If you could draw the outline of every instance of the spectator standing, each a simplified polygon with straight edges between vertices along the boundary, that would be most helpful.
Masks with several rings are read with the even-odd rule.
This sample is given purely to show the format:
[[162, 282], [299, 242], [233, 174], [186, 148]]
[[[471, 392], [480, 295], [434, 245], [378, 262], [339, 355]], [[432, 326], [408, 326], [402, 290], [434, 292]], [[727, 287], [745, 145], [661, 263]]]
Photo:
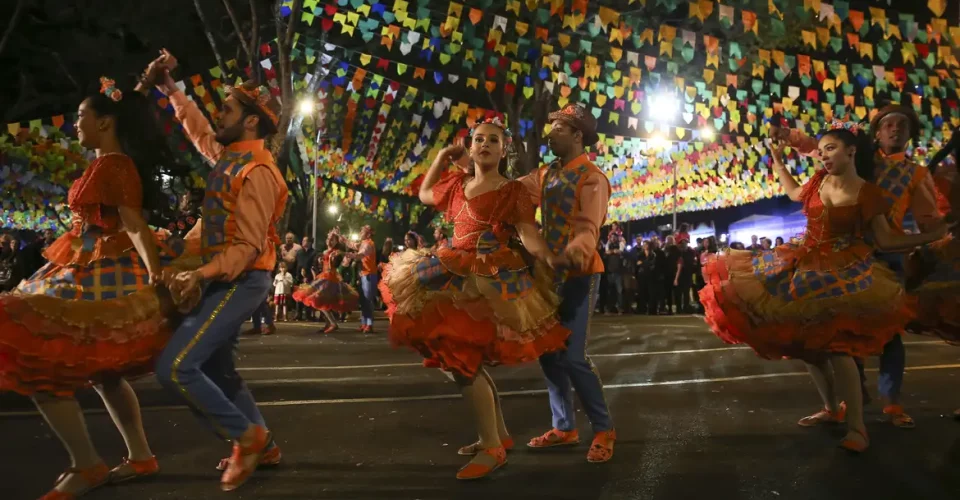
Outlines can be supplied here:
[[[289, 271], [293, 274], [296, 285], [307, 284], [313, 282], [312, 267], [317, 257], [317, 252], [314, 246], [314, 241], [312, 237], [303, 237], [301, 244], [301, 250], [297, 253], [295, 269]], [[297, 311], [296, 318], [297, 321], [303, 321], [306, 314], [307, 315], [313, 316], [313, 309], [299, 302], [295, 302]]]
[[294, 233], [288, 232], [285, 236], [285, 241], [278, 249], [278, 253], [283, 261], [287, 263], [287, 269], [289, 270], [294, 274], [300, 274], [297, 270], [297, 254], [303, 249], [300, 245], [296, 243]]
[[685, 239], [681, 239], [678, 244], [679, 260], [675, 284], [675, 301], [677, 309], [677, 313], [691, 314], [691, 292], [694, 276], [698, 267], [695, 251], [689, 247], [689, 241]]
[[758, 236], [756, 235], [752, 235], [751, 238], [751, 244], [747, 249], [751, 251], [756, 251], [760, 249], [760, 245], [758, 241]]
[[278, 272], [274, 279], [274, 294], [275, 316], [279, 322], [283, 322], [287, 321], [287, 304], [288, 298], [292, 292], [294, 283], [293, 275], [287, 270], [287, 266], [285, 262], [280, 262]]
[[612, 312], [615, 307], [617, 312], [622, 316], [624, 308], [624, 296], [623, 292], [624, 286], [624, 265], [623, 260], [626, 249], [626, 245], [619, 233], [611, 231], [605, 247], [604, 266], [609, 288], [607, 297], [606, 310]]
[[663, 295], [667, 314], [673, 314], [675, 305], [679, 309], [679, 305], [675, 303], [675, 290], [678, 285], [681, 262], [680, 250], [676, 243], [674, 236], [666, 236], [664, 251], [665, 256], [664, 273], [664, 288]]

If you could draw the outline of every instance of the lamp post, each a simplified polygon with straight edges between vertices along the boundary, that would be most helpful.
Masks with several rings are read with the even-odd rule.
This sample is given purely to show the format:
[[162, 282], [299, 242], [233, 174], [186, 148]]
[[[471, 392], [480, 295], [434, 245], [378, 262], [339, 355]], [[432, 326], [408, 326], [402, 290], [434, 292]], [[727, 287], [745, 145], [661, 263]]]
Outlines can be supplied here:
[[299, 107], [300, 114], [303, 116], [313, 116], [317, 133], [315, 141], [313, 159], [313, 192], [312, 237], [315, 245], [317, 241], [318, 193], [318, 164], [320, 143], [323, 133], [323, 129], [320, 125], [318, 116], [314, 115], [315, 107], [314, 101], [310, 98], [306, 98], [300, 102]]

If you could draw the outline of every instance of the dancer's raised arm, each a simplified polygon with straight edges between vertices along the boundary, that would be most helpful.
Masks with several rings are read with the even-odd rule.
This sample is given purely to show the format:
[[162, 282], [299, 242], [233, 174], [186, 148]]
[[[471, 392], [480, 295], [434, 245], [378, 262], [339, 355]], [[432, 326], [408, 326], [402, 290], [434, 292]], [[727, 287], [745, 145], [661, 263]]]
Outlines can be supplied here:
[[780, 141], [775, 141], [770, 147], [771, 156], [773, 161], [773, 168], [779, 182], [785, 193], [793, 201], [800, 201], [801, 186], [785, 166], [782, 159], [784, 144]]

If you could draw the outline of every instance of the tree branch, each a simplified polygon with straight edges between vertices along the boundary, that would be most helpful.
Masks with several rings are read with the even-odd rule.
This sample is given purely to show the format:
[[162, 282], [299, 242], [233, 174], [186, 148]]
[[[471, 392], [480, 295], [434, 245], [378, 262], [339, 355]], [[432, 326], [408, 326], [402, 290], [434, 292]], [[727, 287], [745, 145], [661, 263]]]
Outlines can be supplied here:
[[256, 83], [260, 83], [260, 66], [255, 56], [258, 54], [260, 37], [259, 32], [259, 24], [258, 20], [256, 0], [249, 0], [249, 4], [251, 19], [251, 34], [250, 41], [251, 53], [250, 55], [251, 77]]
[[82, 88], [72, 74], [67, 68], [59, 52], [54, 51], [52, 54], [59, 67], [64, 74], [70, 81], [73, 85], [77, 91], [82, 91]]
[[31, 0], [18, 0], [17, 6], [9, 23], [0, 41], [0, 53], [2, 53], [8, 41], [10, 36], [18, 23], [24, 9]]
[[224, 61], [216, 45], [215, 40], [205, 15], [204, 14], [200, 5], [200, 0], [194, 0], [195, 9], [204, 27], [204, 32], [214, 54], [221, 72], [225, 75], [228, 74]]
[[230, 0], [222, 0], [225, 8], [232, 24], [239, 42], [239, 45], [243, 50], [247, 57], [248, 65], [252, 66], [254, 61], [251, 48], [244, 36], [239, 23], [231, 5]]

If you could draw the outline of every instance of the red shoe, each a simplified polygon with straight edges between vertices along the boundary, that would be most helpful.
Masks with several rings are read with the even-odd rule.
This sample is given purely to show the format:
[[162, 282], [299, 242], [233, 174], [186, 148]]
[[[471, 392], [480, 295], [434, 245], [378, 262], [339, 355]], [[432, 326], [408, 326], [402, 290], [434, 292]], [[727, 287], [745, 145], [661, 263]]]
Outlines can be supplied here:
[[595, 435], [587, 455], [587, 461], [593, 463], [603, 463], [608, 461], [613, 457], [613, 453], [616, 436], [615, 430], [597, 432]]
[[[279, 446], [275, 445], [270, 447], [264, 454], [259, 463], [259, 467], [273, 467], [280, 464], [282, 456]], [[216, 468], [218, 471], [224, 471], [228, 468], [230, 457], [226, 457], [220, 461]]]
[[323, 331], [324, 334], [329, 334], [335, 332], [339, 330], [339, 326], [337, 325], [328, 325]]
[[[864, 452], [869, 446], [869, 439], [866, 433], [855, 429], [850, 429], [847, 436], [840, 442], [839, 446], [844, 449], [857, 454]], [[860, 436], [863, 438], [863, 442], [849, 438], [849, 434], [855, 434]]]
[[804, 427], [814, 427], [823, 424], [836, 424], [845, 422], [846, 405], [845, 402], [841, 402], [836, 413], [832, 412], [828, 409], [824, 408], [812, 415], [803, 418], [798, 421], [798, 425]]
[[263, 335], [271, 335], [275, 333], [276, 333], [276, 326], [274, 325], [268, 325], [264, 327], [263, 328], [260, 333]]
[[[221, 490], [227, 492], [235, 490], [247, 481], [258, 466], [271, 440], [270, 432], [264, 427], [257, 425], [253, 427], [253, 441], [248, 447], [235, 442], [233, 452], [229, 460], [228, 465], [221, 478]], [[252, 455], [256, 456], [253, 466], [248, 468], [244, 464], [244, 459]]]
[[[475, 456], [481, 449], [479, 441], [472, 444], [461, 447], [458, 451], [458, 455], [465, 456]], [[501, 439], [501, 443], [504, 449], [508, 451], [513, 449], [515, 444], [513, 438], [509, 436]]]
[[890, 416], [891, 423], [896, 427], [902, 429], [911, 429], [916, 427], [914, 420], [909, 415], [905, 413], [901, 405], [888, 405], [883, 408], [883, 414]]
[[72, 468], [67, 468], [58, 478], [55, 482], [54, 488], [66, 479], [69, 474], [80, 474], [87, 484], [86, 487], [74, 493], [58, 491], [55, 488], [39, 499], [42, 500], [72, 500], [108, 483], [109, 481], [110, 471], [104, 463], [101, 463], [86, 469]]
[[368, 333], [369, 331], [369, 327], [366, 325], [361, 325], [359, 329], [359, 332], [362, 333]]
[[121, 463], [110, 471], [109, 478], [109, 483], [116, 484], [139, 478], [152, 476], [158, 473], [160, 469], [155, 456], [145, 460], [134, 461], [125, 457]]
[[[477, 480], [488, 476], [493, 472], [507, 463], [506, 452], [503, 446], [495, 448], [483, 449], [469, 462], [459, 470], [456, 476], [457, 480]], [[494, 464], [481, 463], [482, 462], [492, 462]]]
[[579, 443], [579, 437], [578, 430], [562, 431], [554, 428], [542, 435], [534, 438], [529, 441], [527, 446], [531, 448], [546, 448], [558, 446], [572, 446]]

